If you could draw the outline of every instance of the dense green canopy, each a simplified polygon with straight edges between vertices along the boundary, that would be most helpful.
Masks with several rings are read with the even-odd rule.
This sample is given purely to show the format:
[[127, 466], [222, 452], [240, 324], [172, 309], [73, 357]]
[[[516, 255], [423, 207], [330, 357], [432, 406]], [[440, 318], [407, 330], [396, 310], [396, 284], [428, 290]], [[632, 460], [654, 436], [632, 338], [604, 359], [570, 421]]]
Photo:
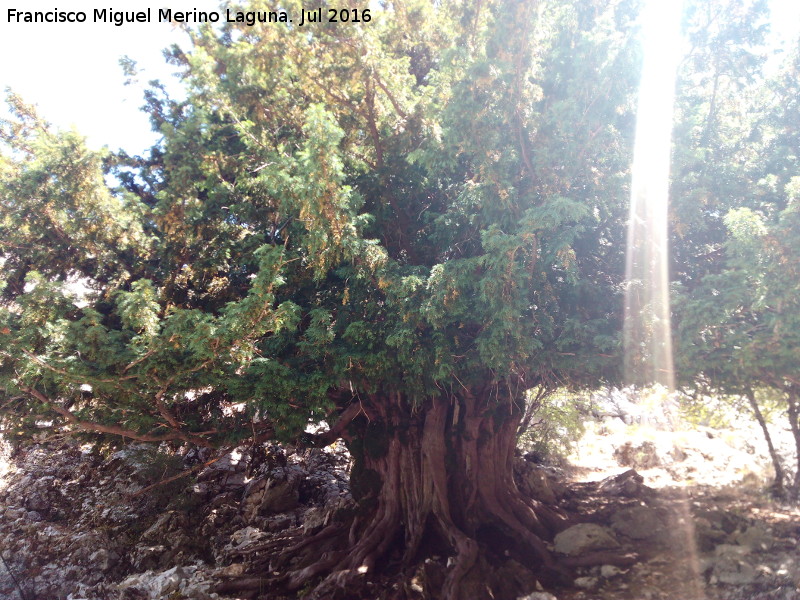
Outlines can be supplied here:
[[[81, 422], [124, 426], [141, 437], [186, 436], [211, 440], [249, 430], [252, 416], [289, 433], [326, 414], [334, 394], [397, 390], [418, 402], [452, 386], [496, 385], [519, 397], [530, 386], [595, 383], [614, 366], [628, 153], [634, 118], [629, 109], [638, 74], [631, 28], [635, 16], [627, 3], [565, 4], [500, 3], [477, 16], [467, 7], [411, 2], [360, 25], [324, 24], [311, 30], [282, 25], [202, 27], [193, 32], [193, 48], [173, 51], [171, 60], [184, 67], [189, 98], [176, 103], [154, 88], [147, 107], [165, 140], [144, 159], [96, 155], [85, 148], [78, 135], [55, 132], [14, 98], [15, 119], [6, 124], [7, 152], [2, 177], [4, 261], [3, 379], [8, 395], [26, 397], [20, 418], [66, 405]], [[102, 177], [103, 167], [111, 165], [122, 186], [109, 189]], [[89, 288], [79, 301], [70, 297], [70, 281]], [[244, 402], [244, 414], [230, 408]]]

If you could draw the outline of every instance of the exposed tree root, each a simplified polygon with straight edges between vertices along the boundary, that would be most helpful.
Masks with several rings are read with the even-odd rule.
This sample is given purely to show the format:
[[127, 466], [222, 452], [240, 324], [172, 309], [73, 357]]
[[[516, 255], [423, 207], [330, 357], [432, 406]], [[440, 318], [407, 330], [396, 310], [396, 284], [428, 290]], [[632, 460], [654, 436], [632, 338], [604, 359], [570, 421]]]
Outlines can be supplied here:
[[[311, 588], [308, 598], [360, 597], [353, 592], [378, 572], [413, 573], [431, 556], [446, 557], [447, 567], [439, 581], [427, 581], [429, 596], [444, 600], [480, 600], [496, 597], [494, 588], [511, 584], [491, 577], [492, 566], [514, 560], [518, 568], [527, 569], [546, 581], [564, 580], [570, 568], [593, 560], [613, 564], [629, 564], [629, 558], [607, 554], [568, 561], [555, 560], [544, 542], [571, 524], [563, 512], [522, 496], [513, 480], [515, 436], [519, 412], [512, 402], [505, 405], [506, 414], [497, 414], [496, 398], [491, 404], [469, 395], [438, 399], [422, 409], [409, 406], [398, 395], [368, 403], [369, 419], [360, 416], [352, 422], [347, 440], [355, 460], [350, 483], [359, 510], [345, 519], [342, 514], [316, 534], [285, 539], [252, 548], [247, 552], [272, 554], [280, 544], [288, 544], [279, 558], [261, 566], [274, 576], [237, 579], [218, 587], [224, 593], [266, 589], [278, 594]], [[520, 595], [531, 590], [518, 589]]]

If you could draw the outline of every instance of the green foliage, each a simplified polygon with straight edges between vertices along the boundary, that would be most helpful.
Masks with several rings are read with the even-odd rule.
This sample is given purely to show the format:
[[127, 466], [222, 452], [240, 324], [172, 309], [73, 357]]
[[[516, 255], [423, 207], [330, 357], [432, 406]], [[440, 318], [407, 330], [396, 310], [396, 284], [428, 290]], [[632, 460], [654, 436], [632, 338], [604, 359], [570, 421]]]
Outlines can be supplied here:
[[564, 460], [573, 450], [585, 431], [585, 422], [589, 413], [587, 400], [579, 394], [565, 390], [559, 390], [544, 397], [533, 413], [533, 417], [528, 427], [519, 435], [519, 447], [525, 451], [533, 453], [539, 460], [549, 462], [559, 462]]
[[144, 342], [158, 333], [159, 320], [158, 316], [159, 308], [154, 287], [151, 281], [146, 279], [132, 282], [130, 292], [120, 290], [117, 295], [117, 310], [124, 328], [136, 331]]
[[[477, 5], [414, 1], [376, 14], [367, 27], [250, 27], [235, 23], [190, 29], [191, 46], [171, 49], [170, 60], [182, 70], [188, 99], [176, 103], [156, 84], [147, 94], [148, 112], [163, 141], [142, 158], [89, 152], [77, 134], [54, 132], [15, 97], [9, 98], [15, 114], [3, 124], [0, 188], [4, 267], [0, 316], [0, 385], [6, 398], [5, 420], [16, 424], [32, 417], [53, 420], [72, 431], [90, 430], [146, 441], [182, 441], [219, 446], [262, 434], [291, 438], [357, 396], [377, 405], [394, 393], [414, 407], [458, 389], [486, 396], [488, 405], [520, 400], [528, 388], [560, 380], [575, 389], [619, 377], [618, 337], [628, 170], [639, 59], [635, 3], [627, 1], [521, 3], [503, 0]], [[88, 291], [78, 299], [68, 290], [77, 281]], [[103, 178], [110, 171], [121, 184], [110, 189]]]
[[747, 414], [748, 410], [745, 401], [739, 396], [728, 396], [700, 395], [691, 397], [682, 397], [680, 401], [680, 416], [683, 421], [693, 426], [710, 427], [716, 429], [729, 429], [740, 413]]
[[[800, 442], [800, 383], [797, 379], [797, 349], [800, 345], [800, 286], [800, 240], [797, 215], [796, 178], [800, 168], [796, 148], [799, 137], [797, 103], [800, 41], [776, 73], [767, 78], [761, 69], [765, 55], [762, 47], [764, 3], [740, 1], [722, 7], [709, 0], [710, 13], [697, 12], [702, 23], [708, 14], [720, 17], [698, 30], [698, 35], [727, 43], [706, 43], [709, 61], [693, 63], [694, 72], [684, 80], [684, 128], [679, 127], [678, 173], [673, 184], [677, 278], [674, 299], [676, 332], [677, 372], [683, 386], [695, 395], [716, 397], [729, 404], [727, 412], [784, 412], [795, 437]], [[689, 408], [711, 423], [717, 417], [706, 406]], [[795, 472], [795, 489], [800, 489], [800, 467]], [[777, 457], [773, 456], [778, 477], [782, 470]], [[743, 410], [741, 398], [752, 398]]]
[[[775, 97], [767, 104], [759, 103], [754, 111], [756, 122], [780, 124], [780, 129], [764, 135], [763, 139], [751, 145], [762, 147], [761, 153], [753, 153], [741, 169], [738, 197], [747, 200], [729, 199], [727, 209], [719, 211], [726, 238], [718, 240], [713, 251], [717, 259], [678, 288], [680, 369], [686, 381], [691, 382], [703, 377], [714, 389], [733, 394], [741, 394], [748, 389], [763, 386], [785, 391], [795, 370], [800, 318], [798, 302], [798, 249], [800, 245], [793, 198], [793, 174], [799, 167], [794, 151], [774, 142], [774, 136], [783, 137], [798, 126], [783, 120], [785, 97]], [[790, 159], [794, 161], [793, 170], [785, 171]], [[775, 165], [782, 165], [780, 170], [772, 172]]]

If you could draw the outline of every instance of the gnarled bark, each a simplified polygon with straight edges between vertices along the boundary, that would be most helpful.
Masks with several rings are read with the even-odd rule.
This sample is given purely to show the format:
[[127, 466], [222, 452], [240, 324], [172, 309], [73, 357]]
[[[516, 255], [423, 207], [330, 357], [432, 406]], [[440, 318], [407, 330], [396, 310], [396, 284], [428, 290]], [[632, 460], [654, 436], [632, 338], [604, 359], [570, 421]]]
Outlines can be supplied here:
[[456, 396], [442, 396], [415, 407], [398, 394], [360, 400], [361, 413], [352, 422], [344, 435], [354, 459], [350, 486], [359, 508], [350, 520], [339, 518], [314, 535], [296, 540], [283, 554], [294, 562], [293, 570], [283, 572], [284, 565], [272, 563], [269, 571], [283, 573], [275, 577], [233, 581], [219, 589], [227, 592], [254, 588], [296, 590], [314, 585], [313, 598], [352, 597], [342, 590], [355, 588], [375, 571], [390, 566], [410, 575], [429, 556], [447, 557], [448, 567], [438, 590], [430, 590], [431, 597], [449, 600], [496, 598], [494, 587], [509, 584], [492, 580], [487, 565], [503, 563], [511, 558], [544, 579], [560, 578], [564, 570], [549, 554], [545, 541], [567, 525], [566, 516], [556, 509], [522, 496], [513, 480], [513, 463], [520, 408], [510, 399], [499, 404], [496, 396], [470, 394], [463, 390]]

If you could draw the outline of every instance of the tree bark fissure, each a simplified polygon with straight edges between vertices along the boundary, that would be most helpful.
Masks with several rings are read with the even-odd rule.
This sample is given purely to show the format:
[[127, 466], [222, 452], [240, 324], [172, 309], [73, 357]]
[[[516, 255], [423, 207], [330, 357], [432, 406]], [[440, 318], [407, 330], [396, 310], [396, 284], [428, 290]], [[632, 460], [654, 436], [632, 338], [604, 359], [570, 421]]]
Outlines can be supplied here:
[[[523, 496], [512, 479], [517, 425], [522, 414], [515, 404], [486, 403], [474, 396], [463, 393], [458, 397], [441, 397], [415, 408], [397, 393], [370, 403], [378, 418], [355, 417], [344, 435], [354, 459], [350, 485], [359, 510], [349, 523], [334, 522], [316, 534], [289, 547], [285, 554], [294, 557], [295, 569], [273, 580], [271, 584], [292, 591], [313, 586], [313, 598], [337, 598], [345, 588], [362, 585], [372, 573], [389, 568], [411, 574], [431, 556], [445, 557], [448, 567], [432, 595], [443, 600], [494, 598], [492, 577], [486, 572], [488, 563], [515, 560], [532, 573], [559, 577], [565, 572], [549, 553], [545, 542], [566, 525], [566, 517], [555, 509]], [[226, 584], [224, 591], [240, 590], [264, 585], [266, 578], [251, 578]]]

